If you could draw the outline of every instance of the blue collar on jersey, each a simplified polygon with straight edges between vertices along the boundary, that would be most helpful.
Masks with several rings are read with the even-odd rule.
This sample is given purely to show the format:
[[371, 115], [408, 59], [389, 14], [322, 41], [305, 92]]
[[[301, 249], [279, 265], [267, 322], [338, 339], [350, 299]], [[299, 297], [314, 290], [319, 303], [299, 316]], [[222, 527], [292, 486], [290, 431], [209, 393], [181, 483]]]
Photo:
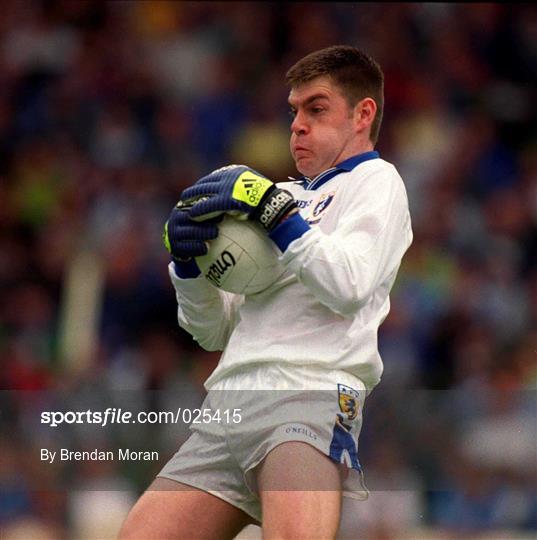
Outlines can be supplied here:
[[352, 170], [360, 164], [366, 161], [379, 158], [379, 153], [376, 151], [371, 151], [353, 156], [347, 159], [335, 166], [317, 175], [313, 180], [307, 177], [303, 176], [299, 180], [306, 189], [307, 190], [314, 190], [316, 189], [337, 175], [342, 172], [348, 172]]

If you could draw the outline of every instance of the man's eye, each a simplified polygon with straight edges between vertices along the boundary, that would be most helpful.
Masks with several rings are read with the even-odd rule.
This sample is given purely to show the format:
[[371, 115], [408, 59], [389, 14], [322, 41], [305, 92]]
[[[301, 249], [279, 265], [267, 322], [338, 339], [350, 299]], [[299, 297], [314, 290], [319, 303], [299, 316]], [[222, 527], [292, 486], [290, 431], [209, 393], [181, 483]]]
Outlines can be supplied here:
[[291, 118], [295, 118], [296, 116], [296, 110], [292, 109], [291, 108], [288, 112], [288, 113]]
[[310, 109], [313, 114], [318, 114], [324, 111], [324, 108], [322, 107], [313, 107]]

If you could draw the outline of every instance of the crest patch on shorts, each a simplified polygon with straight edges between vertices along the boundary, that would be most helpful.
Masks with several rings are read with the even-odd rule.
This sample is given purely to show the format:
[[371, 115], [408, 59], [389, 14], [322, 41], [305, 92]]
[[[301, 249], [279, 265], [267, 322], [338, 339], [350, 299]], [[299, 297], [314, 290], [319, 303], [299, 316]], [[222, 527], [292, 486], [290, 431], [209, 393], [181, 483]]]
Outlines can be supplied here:
[[342, 384], [338, 384], [338, 397], [339, 405], [341, 412], [345, 414], [348, 420], [353, 420], [357, 417], [358, 413], [359, 399], [359, 392], [356, 390], [348, 386]]
[[353, 421], [358, 417], [360, 400], [360, 395], [358, 390], [343, 384], [338, 384], [338, 402], [340, 411], [336, 415], [329, 452], [329, 456], [335, 461], [339, 463], [346, 463], [354, 469], [361, 471], [361, 467], [357, 455], [357, 434]]

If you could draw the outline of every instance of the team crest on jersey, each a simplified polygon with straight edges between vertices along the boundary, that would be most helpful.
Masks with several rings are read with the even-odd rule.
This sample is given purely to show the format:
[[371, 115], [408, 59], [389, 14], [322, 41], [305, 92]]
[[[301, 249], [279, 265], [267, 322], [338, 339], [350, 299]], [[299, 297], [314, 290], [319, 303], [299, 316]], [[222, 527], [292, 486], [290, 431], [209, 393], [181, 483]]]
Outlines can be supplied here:
[[332, 201], [335, 195], [335, 191], [323, 194], [313, 209], [310, 216], [307, 220], [310, 224], [314, 224], [319, 222]]
[[358, 413], [359, 401], [359, 392], [352, 388], [342, 384], [338, 384], [338, 397], [340, 410], [345, 414], [348, 420], [353, 420], [357, 417]]

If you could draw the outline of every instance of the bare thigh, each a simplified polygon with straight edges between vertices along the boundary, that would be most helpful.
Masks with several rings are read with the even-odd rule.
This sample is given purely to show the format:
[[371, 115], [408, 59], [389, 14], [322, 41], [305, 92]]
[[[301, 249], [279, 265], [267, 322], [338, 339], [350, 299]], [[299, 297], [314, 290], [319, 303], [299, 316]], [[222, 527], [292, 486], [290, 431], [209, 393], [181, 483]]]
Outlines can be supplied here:
[[314, 447], [302, 442], [287, 442], [276, 447], [268, 454], [257, 471], [257, 481], [262, 504], [263, 520], [263, 538], [268, 539], [283, 539], [287, 538], [309, 540], [319, 539], [328, 540], [336, 537], [341, 513], [341, 492], [342, 474], [340, 466]]
[[232, 539], [247, 525], [255, 522], [246, 513], [214, 495], [165, 478], [157, 478], [140, 498], [130, 512], [120, 532], [119, 540], [197, 540]]

